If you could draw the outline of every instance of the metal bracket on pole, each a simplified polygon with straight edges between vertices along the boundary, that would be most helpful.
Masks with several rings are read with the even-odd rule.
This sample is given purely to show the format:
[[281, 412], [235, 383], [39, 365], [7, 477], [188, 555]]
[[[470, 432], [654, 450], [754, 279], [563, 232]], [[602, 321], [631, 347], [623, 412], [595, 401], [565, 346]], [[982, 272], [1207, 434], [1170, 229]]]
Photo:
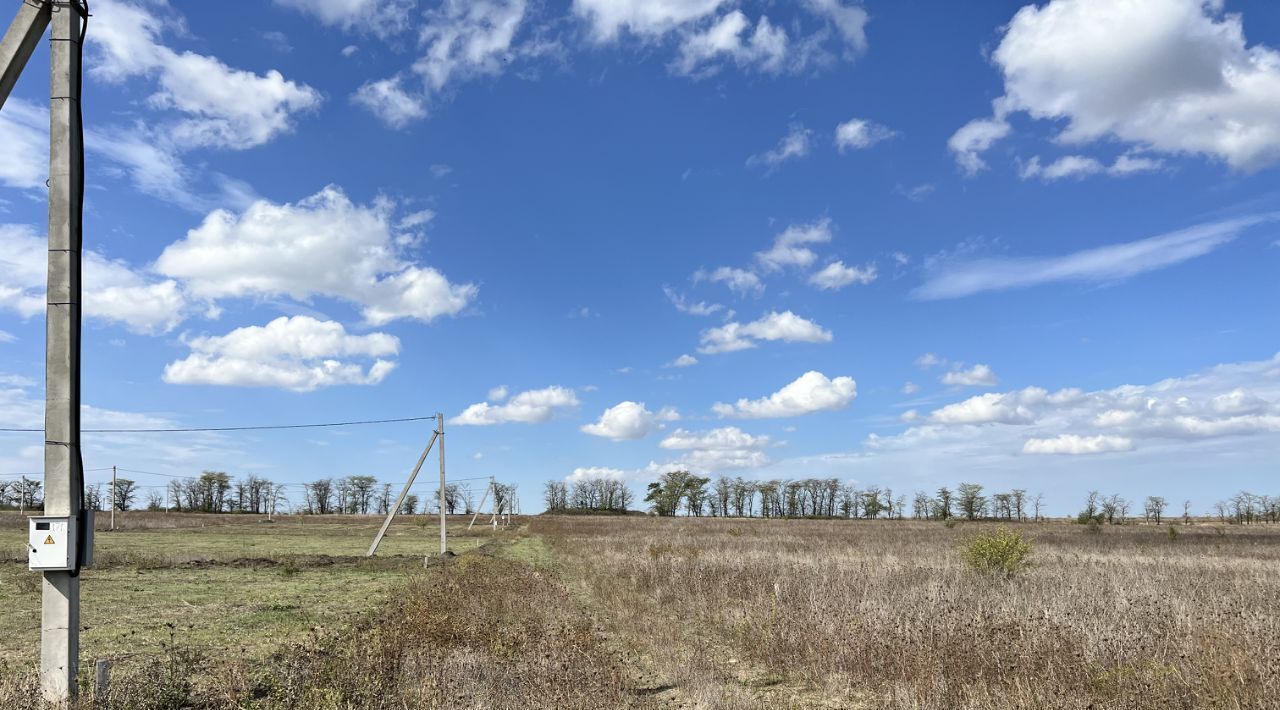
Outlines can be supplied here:
[[404, 487], [392, 508], [388, 511], [385, 519], [365, 556], [372, 557], [376, 552], [381, 542], [409, 492], [415, 479], [428, 456], [429, 452], [439, 436], [439, 432], [433, 432], [432, 436], [417, 462]]

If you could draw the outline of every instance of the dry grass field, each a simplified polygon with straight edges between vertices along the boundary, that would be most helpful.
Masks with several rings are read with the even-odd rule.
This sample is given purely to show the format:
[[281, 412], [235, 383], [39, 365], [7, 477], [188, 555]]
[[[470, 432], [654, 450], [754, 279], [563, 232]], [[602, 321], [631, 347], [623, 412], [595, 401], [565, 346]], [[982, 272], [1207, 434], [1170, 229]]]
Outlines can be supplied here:
[[[424, 569], [420, 554], [433, 548], [435, 528], [399, 523], [380, 560], [359, 559], [377, 522], [363, 518], [286, 519], [270, 525], [212, 516], [139, 518], [133, 528], [99, 537], [100, 566], [85, 573], [84, 659], [116, 658], [111, 693], [83, 701], [87, 707], [544, 708], [1280, 708], [1280, 574], [1280, 529], [1266, 526], [1148, 526], [1087, 527], [1059, 522], [1012, 526], [1033, 544], [1032, 566], [1010, 578], [980, 574], [965, 566], [961, 548], [987, 524], [561, 516], [536, 517], [517, 529], [454, 538], [460, 556]], [[37, 617], [34, 579], [19, 561], [21, 529], [0, 529], [0, 707], [28, 707]]]
[[959, 548], [983, 524], [891, 522], [564, 518], [536, 520], [531, 529], [545, 538], [605, 624], [637, 653], [654, 682], [673, 703], [706, 708], [792, 707], [961, 708], [1280, 708], [1280, 530], [1269, 527], [1188, 526], [1171, 537], [1166, 526], [1115, 526], [1091, 535], [1085, 527], [1062, 522], [1017, 526], [1034, 545], [1033, 567], [1011, 579], [985, 577], [966, 568]]

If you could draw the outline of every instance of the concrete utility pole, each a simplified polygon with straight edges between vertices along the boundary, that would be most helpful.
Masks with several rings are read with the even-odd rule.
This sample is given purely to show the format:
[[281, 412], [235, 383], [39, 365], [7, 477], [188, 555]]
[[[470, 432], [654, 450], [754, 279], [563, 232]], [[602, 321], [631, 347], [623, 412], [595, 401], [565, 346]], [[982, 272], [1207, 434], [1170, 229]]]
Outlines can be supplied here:
[[[78, 3], [43, 3], [52, 6], [49, 209], [46, 357], [45, 488], [45, 515], [80, 516], [83, 493], [83, 474], [80, 447], [81, 259], [82, 237], [81, 210], [83, 195], [83, 153], [80, 103], [82, 19], [87, 19], [87, 10]], [[44, 573], [42, 612], [41, 684], [45, 698], [56, 703], [75, 695], [79, 661], [80, 581], [78, 570]]]
[[116, 497], [117, 467], [113, 465], [112, 470], [111, 504], [110, 513], [110, 528], [113, 532], [115, 529], [115, 519]]
[[[45, 516], [82, 516], [83, 474], [80, 452], [80, 352], [83, 173], [82, 119], [80, 102], [82, 41], [88, 17], [87, 0], [22, 0], [17, 16], [0, 42], [0, 108], [5, 102], [46, 27], [53, 25], [50, 49], [50, 138], [46, 360], [45, 449], [44, 460]], [[75, 695], [78, 657], [80, 597], [79, 560], [75, 570], [43, 572], [41, 636], [41, 688], [46, 702], [62, 704]]]
[[442, 413], [437, 413], [437, 434], [439, 438], [439, 451], [438, 449], [440, 476], [439, 501], [440, 507], [439, 521], [440, 527], [440, 553], [442, 557], [447, 551], [447, 542], [446, 491], [445, 454], [444, 443], [444, 417]]

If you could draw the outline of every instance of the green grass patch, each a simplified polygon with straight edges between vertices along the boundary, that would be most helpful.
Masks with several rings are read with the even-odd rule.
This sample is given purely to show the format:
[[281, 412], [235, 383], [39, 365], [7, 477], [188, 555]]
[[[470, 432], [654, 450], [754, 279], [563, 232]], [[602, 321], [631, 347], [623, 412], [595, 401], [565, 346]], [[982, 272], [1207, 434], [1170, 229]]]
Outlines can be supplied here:
[[[284, 520], [268, 524], [250, 520], [227, 522], [227, 516], [210, 516], [207, 527], [151, 528], [96, 532], [95, 567], [82, 571], [82, 659], [94, 659], [124, 654], [163, 655], [170, 643], [199, 649], [205, 656], [260, 658], [319, 629], [344, 629], [380, 608], [391, 591], [413, 570], [422, 570], [422, 557], [438, 550], [438, 527], [397, 520], [372, 560], [363, 557], [381, 521], [371, 518], [328, 522]], [[34, 664], [39, 644], [40, 577], [25, 565], [25, 526], [0, 526], [0, 583], [0, 660]], [[449, 543], [456, 554], [474, 549], [492, 537], [489, 531], [467, 536], [462, 530]]]

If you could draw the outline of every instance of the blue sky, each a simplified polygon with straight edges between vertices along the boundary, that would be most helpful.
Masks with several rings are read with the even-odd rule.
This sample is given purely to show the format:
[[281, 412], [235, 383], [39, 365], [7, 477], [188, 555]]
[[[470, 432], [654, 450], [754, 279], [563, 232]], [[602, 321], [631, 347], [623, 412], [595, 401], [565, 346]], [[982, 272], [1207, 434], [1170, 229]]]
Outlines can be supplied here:
[[[1073, 512], [1086, 490], [1193, 500], [1200, 512], [1239, 489], [1271, 493], [1280, 434], [1280, 183], [1280, 5], [1226, 0], [1064, 0], [990, 3], [702, 0], [281, 0], [225, 4], [95, 0], [84, 89], [88, 152], [84, 374], [85, 427], [232, 426], [446, 414], [451, 477], [492, 476], [519, 484], [525, 510], [538, 510], [544, 480], [598, 474], [643, 483], [674, 466], [761, 479], [830, 476], [905, 492], [968, 481], [1045, 493], [1050, 511]], [[42, 47], [0, 116], [0, 426], [40, 426], [42, 401], [47, 60]], [[212, 468], [291, 483], [356, 473], [402, 482], [430, 430], [425, 423], [322, 431], [182, 436], [85, 434], [85, 463], [185, 476]], [[41, 470], [39, 435], [1, 434], [0, 473]]]

